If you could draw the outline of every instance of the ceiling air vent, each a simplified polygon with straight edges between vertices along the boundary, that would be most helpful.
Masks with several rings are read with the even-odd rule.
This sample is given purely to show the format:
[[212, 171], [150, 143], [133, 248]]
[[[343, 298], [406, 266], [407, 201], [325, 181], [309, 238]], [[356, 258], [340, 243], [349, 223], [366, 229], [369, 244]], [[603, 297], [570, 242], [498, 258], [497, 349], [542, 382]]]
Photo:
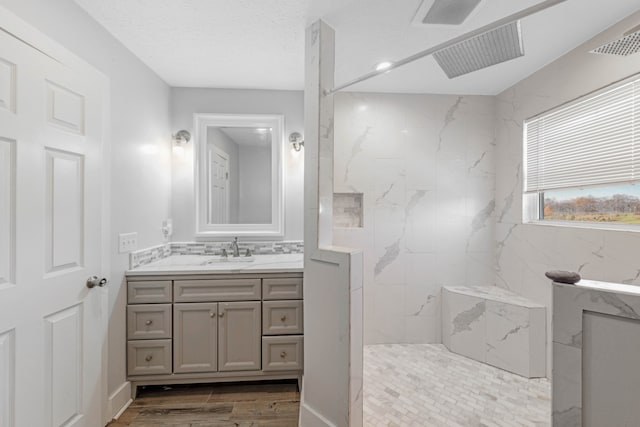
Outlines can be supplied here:
[[614, 55], [621, 56], [626, 56], [637, 53], [640, 49], [640, 26], [637, 26], [625, 33], [622, 38], [613, 41], [590, 51], [592, 53]]
[[482, 0], [424, 0], [413, 19], [413, 23], [417, 25], [459, 25], [463, 23], [480, 2]]

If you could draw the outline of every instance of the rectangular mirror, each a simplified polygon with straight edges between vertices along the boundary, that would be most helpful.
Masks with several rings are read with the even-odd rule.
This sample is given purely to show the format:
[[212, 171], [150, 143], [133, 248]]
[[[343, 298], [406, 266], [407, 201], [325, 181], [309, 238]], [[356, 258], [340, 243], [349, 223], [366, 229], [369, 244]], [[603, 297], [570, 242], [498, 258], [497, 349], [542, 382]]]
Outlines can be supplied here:
[[283, 236], [283, 192], [282, 153], [284, 118], [279, 115], [195, 114], [196, 192], [196, 237], [263, 236]]

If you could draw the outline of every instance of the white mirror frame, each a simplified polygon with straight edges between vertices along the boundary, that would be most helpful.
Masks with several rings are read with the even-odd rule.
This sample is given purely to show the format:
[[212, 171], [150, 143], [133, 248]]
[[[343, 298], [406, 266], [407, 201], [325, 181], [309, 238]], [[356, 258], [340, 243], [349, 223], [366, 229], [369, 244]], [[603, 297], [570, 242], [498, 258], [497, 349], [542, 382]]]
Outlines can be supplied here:
[[[207, 237], [211, 238], [222, 237], [282, 237], [284, 233], [284, 194], [283, 171], [284, 116], [280, 115], [224, 114], [194, 114], [195, 139], [194, 156], [195, 174], [196, 228], [196, 237]], [[206, 224], [206, 153], [207, 127], [263, 127], [272, 129], [272, 220], [271, 224]]]

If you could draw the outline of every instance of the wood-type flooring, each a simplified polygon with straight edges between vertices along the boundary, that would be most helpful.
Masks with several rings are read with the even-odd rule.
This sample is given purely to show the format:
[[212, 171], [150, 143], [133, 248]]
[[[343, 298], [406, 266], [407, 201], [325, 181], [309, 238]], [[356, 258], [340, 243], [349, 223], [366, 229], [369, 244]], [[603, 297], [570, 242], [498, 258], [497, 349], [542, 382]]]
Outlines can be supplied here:
[[273, 383], [252, 383], [158, 386], [150, 386], [138, 388], [138, 397], [118, 419], [111, 422], [107, 427], [166, 427], [297, 427], [300, 396], [295, 382], [275, 382]]

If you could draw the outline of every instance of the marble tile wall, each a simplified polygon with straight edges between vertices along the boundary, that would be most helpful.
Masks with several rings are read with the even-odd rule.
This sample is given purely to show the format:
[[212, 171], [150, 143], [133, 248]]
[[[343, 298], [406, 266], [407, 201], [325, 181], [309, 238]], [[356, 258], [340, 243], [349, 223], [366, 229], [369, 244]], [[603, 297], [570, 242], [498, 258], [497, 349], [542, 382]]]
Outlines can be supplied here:
[[442, 286], [471, 285], [488, 286], [494, 283], [493, 241], [496, 204], [494, 198], [495, 182], [494, 97], [468, 96], [338, 93], [335, 103], [334, 192], [339, 193], [363, 193], [363, 228], [334, 228], [334, 245], [364, 249], [364, 339], [366, 344], [387, 343], [436, 343], [441, 341], [440, 292]]
[[[495, 249], [495, 284], [551, 307], [551, 291], [544, 273], [551, 269], [573, 270], [590, 279], [640, 285], [640, 264], [636, 255], [640, 246], [640, 232], [522, 224], [523, 154], [522, 124], [524, 120], [638, 72], [637, 59], [630, 57], [613, 59], [588, 53], [592, 49], [616, 38], [640, 19], [640, 13], [636, 13], [499, 95], [496, 107], [496, 144]], [[551, 339], [551, 313], [547, 309], [547, 338]], [[551, 345], [548, 341], [548, 357], [551, 358]], [[551, 363], [547, 363], [549, 376]]]
[[528, 378], [546, 377], [546, 322], [545, 307], [499, 287], [468, 287], [443, 287], [442, 294], [443, 343], [451, 351]]

